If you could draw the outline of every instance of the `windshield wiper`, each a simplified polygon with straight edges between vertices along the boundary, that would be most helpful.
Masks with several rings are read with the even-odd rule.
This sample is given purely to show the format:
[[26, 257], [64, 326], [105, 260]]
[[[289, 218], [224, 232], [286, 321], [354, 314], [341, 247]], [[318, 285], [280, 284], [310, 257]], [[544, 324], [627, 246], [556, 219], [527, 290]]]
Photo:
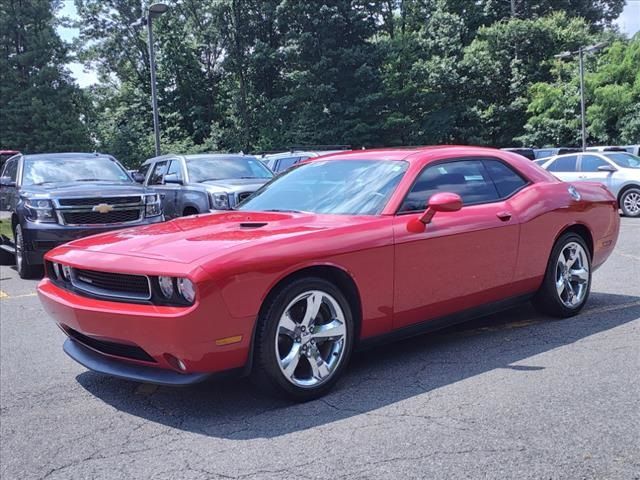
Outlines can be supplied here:
[[41, 181], [43, 182], [39, 182], [31, 184], [31, 185], [38, 186], [46, 184], [54, 183], [58, 183], [57, 182], [51, 181]]
[[308, 213], [303, 211], [291, 209], [268, 209], [262, 211], [271, 212], [290, 213]]
[[225, 180], [222, 178], [206, 178], [208, 179], [199, 180], [198, 183], [206, 182], [208, 181], [212, 181]]
[[81, 182], [96, 181], [107, 181], [107, 180], [95, 178], [88, 178], [84, 179], [76, 179], [75, 181]]

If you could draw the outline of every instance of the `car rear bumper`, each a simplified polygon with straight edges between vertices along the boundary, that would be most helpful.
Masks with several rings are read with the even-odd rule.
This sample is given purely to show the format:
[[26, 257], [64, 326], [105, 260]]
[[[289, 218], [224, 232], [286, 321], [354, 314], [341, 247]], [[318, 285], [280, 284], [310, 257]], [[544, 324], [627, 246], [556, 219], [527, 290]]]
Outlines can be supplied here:
[[162, 222], [164, 217], [160, 215], [155, 217], [146, 218], [138, 222], [120, 226], [114, 225], [103, 225], [88, 227], [76, 227], [51, 223], [37, 223], [28, 221], [24, 221], [22, 225], [23, 229], [23, 234], [26, 247], [25, 253], [28, 263], [34, 265], [43, 263], [44, 255], [50, 250], [61, 245], [77, 239], [105, 232]]
[[95, 299], [82, 296], [64, 289], [45, 278], [38, 285], [38, 294], [45, 310], [69, 338], [65, 343], [65, 353], [89, 369], [102, 373], [132, 380], [165, 385], [186, 385], [202, 381], [210, 377], [241, 373], [248, 362], [254, 318], [230, 318], [220, 298], [214, 292], [191, 307], [163, 307], [147, 304], [133, 304]]

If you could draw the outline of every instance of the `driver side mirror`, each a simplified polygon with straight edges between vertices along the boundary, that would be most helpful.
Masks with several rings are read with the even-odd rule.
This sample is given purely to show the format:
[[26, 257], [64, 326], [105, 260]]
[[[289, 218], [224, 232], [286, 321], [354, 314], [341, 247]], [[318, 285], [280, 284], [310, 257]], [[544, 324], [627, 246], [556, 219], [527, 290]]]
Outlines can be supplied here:
[[179, 178], [177, 174], [173, 173], [175, 174], [168, 174], [164, 176], [164, 184], [174, 184], [183, 185], [183, 180]]
[[2, 176], [4, 177], [0, 177], [0, 186], [5, 187], [16, 187], [16, 182], [9, 177], [7, 176]]
[[144, 183], [145, 177], [145, 175], [139, 172], [133, 172], [132, 174], [133, 180], [137, 183]]
[[607, 172], [616, 172], [617, 170], [616, 168], [610, 165], [602, 165], [597, 168], [598, 171]]
[[461, 198], [458, 194], [446, 192], [438, 193], [431, 196], [429, 200], [428, 205], [425, 211], [419, 219], [420, 222], [426, 225], [430, 223], [436, 212], [451, 212], [458, 211], [462, 208], [463, 202]]

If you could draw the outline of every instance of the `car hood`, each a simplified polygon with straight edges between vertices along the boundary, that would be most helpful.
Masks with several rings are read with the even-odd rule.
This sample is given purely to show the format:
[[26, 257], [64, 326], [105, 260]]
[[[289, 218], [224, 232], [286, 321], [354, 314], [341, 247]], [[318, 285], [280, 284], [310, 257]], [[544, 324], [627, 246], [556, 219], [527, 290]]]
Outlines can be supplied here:
[[251, 248], [259, 248], [264, 243], [295, 238], [330, 229], [364, 223], [376, 217], [346, 216], [340, 215], [320, 215], [305, 213], [254, 212], [225, 212], [179, 218], [168, 222], [105, 233], [73, 241], [66, 246], [93, 252], [161, 259], [179, 263], [191, 263], [204, 257], [216, 257], [241, 247], [251, 242]]
[[[60, 198], [85, 196], [89, 197], [102, 196], [132, 195], [145, 193], [146, 189], [142, 186], [135, 183], [124, 183], [103, 181], [97, 182], [76, 182], [54, 183], [48, 183], [41, 185], [32, 185], [21, 187], [21, 195], [29, 197]], [[99, 192], [98, 196], [95, 192]]]
[[200, 183], [205, 186], [206, 186], [208, 190], [215, 191], [236, 192], [255, 191], [271, 179], [267, 178], [261, 179], [250, 178], [252, 179], [233, 179], [213, 180]]

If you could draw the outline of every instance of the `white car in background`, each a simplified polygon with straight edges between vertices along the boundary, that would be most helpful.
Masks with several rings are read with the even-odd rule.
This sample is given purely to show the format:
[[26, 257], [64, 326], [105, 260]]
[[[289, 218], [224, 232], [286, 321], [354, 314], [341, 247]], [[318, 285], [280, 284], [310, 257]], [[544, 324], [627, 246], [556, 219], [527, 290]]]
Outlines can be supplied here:
[[634, 217], [640, 217], [640, 157], [626, 152], [587, 152], [561, 155], [550, 157], [540, 166], [564, 182], [591, 181], [601, 182], [617, 197], [620, 208], [625, 216]]

